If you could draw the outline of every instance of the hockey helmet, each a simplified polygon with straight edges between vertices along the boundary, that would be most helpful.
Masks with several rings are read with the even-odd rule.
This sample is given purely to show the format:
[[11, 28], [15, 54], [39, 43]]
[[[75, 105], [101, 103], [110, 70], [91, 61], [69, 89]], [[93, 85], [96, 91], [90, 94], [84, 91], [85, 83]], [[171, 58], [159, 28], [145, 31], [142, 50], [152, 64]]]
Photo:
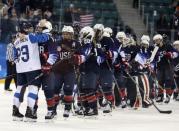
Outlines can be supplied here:
[[95, 24], [93, 28], [95, 32], [96, 31], [99, 30], [103, 32], [104, 28], [104, 25], [102, 24]]
[[74, 30], [72, 26], [68, 26], [64, 25], [64, 27], [62, 29], [62, 35], [63, 39], [70, 40], [72, 40], [74, 36]]
[[107, 37], [111, 37], [113, 32], [113, 30], [109, 27], [105, 27], [107, 28], [104, 28], [103, 36]]
[[149, 42], [150, 41], [150, 37], [148, 35], [144, 35], [141, 37], [141, 41], [145, 40]]
[[[48, 33], [53, 29], [52, 26], [51, 22], [48, 21], [44, 19], [42, 20], [40, 20], [38, 24], [39, 25], [37, 26], [42, 28], [42, 32], [44, 33]], [[42, 23], [43, 23], [43, 24], [42, 25]]]
[[163, 40], [163, 39], [162, 35], [158, 34], [157, 34], [153, 37], [153, 41], [158, 40], [158, 39]]
[[141, 42], [141, 46], [148, 47], [149, 46], [149, 42], [146, 40], [142, 40]]
[[31, 23], [29, 22], [24, 21], [20, 23], [19, 26], [19, 32], [21, 33], [28, 34], [29, 30], [29, 28], [33, 27]]
[[64, 25], [64, 27], [62, 29], [62, 33], [66, 32], [74, 34], [74, 31], [72, 26], [68, 26]]
[[177, 40], [173, 42], [173, 45], [179, 45], [179, 40]]
[[86, 26], [82, 28], [80, 32], [80, 41], [83, 42], [81, 41], [85, 42], [83, 43], [92, 42], [94, 36], [94, 32], [92, 28], [88, 26]]
[[104, 29], [104, 25], [102, 24], [96, 24], [95, 26], [94, 24], [93, 30], [94, 28], [95, 36], [95, 40], [97, 40], [97, 41], [101, 39], [102, 39], [102, 37]]
[[119, 32], [118, 32], [116, 36], [116, 39], [120, 42], [124, 44], [124, 40], [127, 38], [125, 32], [121, 32], [123, 31]]
[[179, 50], [179, 40], [175, 40], [177, 41], [174, 41], [173, 46], [172, 44], [173, 48], [175, 48], [178, 52]]
[[157, 45], [163, 45], [163, 41], [162, 43], [163, 39], [162, 35], [158, 34], [156, 34], [153, 38], [154, 43]]
[[123, 45], [125, 46], [136, 45], [136, 41], [134, 40], [133, 36], [129, 35], [125, 37], [127, 38], [124, 39], [124, 41]]
[[124, 38], [126, 38], [126, 36], [125, 32], [118, 32], [116, 36], [117, 39]]
[[45, 26], [49, 31], [49, 32], [53, 29], [52, 26], [51, 22], [47, 21], [45, 24]]

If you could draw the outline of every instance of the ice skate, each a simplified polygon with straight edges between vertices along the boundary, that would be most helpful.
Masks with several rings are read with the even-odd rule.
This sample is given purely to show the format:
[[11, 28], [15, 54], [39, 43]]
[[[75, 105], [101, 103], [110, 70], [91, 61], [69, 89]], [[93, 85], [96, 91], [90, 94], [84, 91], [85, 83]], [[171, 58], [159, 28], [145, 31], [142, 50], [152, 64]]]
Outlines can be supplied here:
[[13, 111], [12, 115], [13, 117], [13, 121], [23, 121], [23, 119], [24, 115], [20, 113], [18, 108], [14, 105], [13, 106]]
[[28, 106], [26, 110], [25, 117], [26, 119], [23, 121], [28, 122], [36, 122], [37, 118], [36, 114], [35, 116], [33, 110], [29, 107]]

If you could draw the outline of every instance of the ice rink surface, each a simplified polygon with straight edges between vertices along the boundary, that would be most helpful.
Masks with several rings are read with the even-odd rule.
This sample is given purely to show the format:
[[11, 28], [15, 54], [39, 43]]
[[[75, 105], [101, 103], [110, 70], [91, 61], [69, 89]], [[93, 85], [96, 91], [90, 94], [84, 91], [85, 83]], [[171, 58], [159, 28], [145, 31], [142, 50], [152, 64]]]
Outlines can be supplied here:
[[[152, 106], [146, 110], [142, 108], [138, 110], [128, 109], [114, 109], [111, 115], [104, 116], [100, 110], [99, 115], [97, 119], [80, 118], [71, 114], [70, 118], [66, 120], [62, 117], [63, 110], [59, 107], [57, 120], [51, 121], [44, 121], [44, 117], [46, 113], [46, 105], [44, 96], [42, 91], [40, 89], [39, 98], [38, 119], [36, 123], [22, 122], [12, 121], [12, 104], [13, 96], [15, 89], [13, 85], [11, 87], [13, 90], [13, 92], [7, 92], [3, 90], [3, 84], [0, 84], [0, 131], [90, 131], [146, 131], [179, 131], [179, 102], [174, 101], [172, 100], [170, 104], [157, 105], [160, 109], [165, 110], [171, 109], [174, 112], [171, 114], [161, 114]], [[21, 113], [25, 113], [27, 103], [25, 98], [25, 102], [21, 105], [20, 110]]]

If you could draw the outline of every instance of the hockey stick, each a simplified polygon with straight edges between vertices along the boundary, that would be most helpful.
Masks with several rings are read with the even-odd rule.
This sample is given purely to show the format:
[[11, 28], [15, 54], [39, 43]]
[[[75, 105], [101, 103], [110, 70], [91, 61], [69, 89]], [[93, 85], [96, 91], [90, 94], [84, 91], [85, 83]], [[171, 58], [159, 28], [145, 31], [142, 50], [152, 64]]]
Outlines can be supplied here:
[[15, 76], [17, 74], [11, 74], [13, 75], [4, 76], [6, 77], [1, 77], [0, 80], [4, 79]]
[[155, 46], [154, 50], [153, 50], [150, 58], [149, 59], [149, 63], [151, 63], [154, 59], [159, 48], [158, 46]]
[[35, 78], [24, 85], [22, 87], [20, 93], [19, 101], [22, 102], [23, 102], [24, 94], [26, 90], [26, 87], [36, 80], [43, 76], [44, 74], [45, 73], [40, 73], [39, 75], [35, 77]]
[[111, 67], [107, 59], [106, 61], [108, 68], [112, 74], [113, 79], [116, 85], [120, 92], [120, 90], [119, 85], [117, 81], [116, 77], [115, 77]]
[[[151, 68], [147, 68], [148, 71], [149, 71], [151, 75], [150, 76], [151, 80], [157, 85], [157, 89], [161, 89], [163, 92], [165, 90], [159, 83], [157, 79], [157, 77], [155, 73], [154, 74]], [[140, 65], [141, 66], [144, 68], [145, 68], [147, 67], [143, 67], [145, 66], [143, 65], [142, 64], [138, 62]], [[153, 78], [152, 74], [155, 75]], [[170, 96], [168, 94], [165, 95]]]
[[[174, 83], [175, 84], [175, 88], [178, 89], [179, 85], [178, 85], [174, 76], [175, 75], [174, 68], [171, 63], [169, 59], [168, 60], [169, 66], [171, 71], [172, 71]], [[174, 92], [173, 91], [173, 93], [174, 93]]]
[[[174, 75], [175, 74], [173, 70], [174, 69], [169, 59], [168, 60], [168, 61], [170, 69], [171, 70], [173, 75]], [[177, 82], [176, 81], [174, 77], [174, 76], [173, 77], [175, 86], [176, 86], [177, 89], [178, 87]]]
[[[120, 91], [120, 88], [117, 81], [116, 77], [115, 77], [111, 67], [110, 66], [108, 61], [106, 60], [107, 65], [109, 69], [112, 74], [113, 79], [119, 91]], [[136, 86], [137, 94], [137, 98], [136, 99], [140, 101], [142, 100], [141, 97], [140, 90], [139, 92], [139, 87]], [[131, 65], [130, 68], [132, 68]]]
[[76, 76], [77, 88], [77, 92], [80, 99], [80, 106], [81, 104], [80, 111], [82, 108], [82, 112], [84, 118], [85, 117], [84, 108], [82, 107], [84, 107], [81, 97], [82, 99], [79, 89], [79, 85], [80, 75], [79, 75], [75, 66], [74, 64], [73, 68], [74, 67], [75, 74]]
[[[159, 113], [167, 114], [171, 114], [172, 112], [172, 110], [168, 110], [164, 111], [158, 108], [155, 104], [153, 100], [149, 97], [149, 98], [151, 102], [150, 104], [151, 104], [156, 108]], [[129, 77], [134, 83], [135, 84], [139, 87], [139, 88], [144, 94], [144, 91], [136, 82], [128, 72], [125, 73], [129, 76]]]
[[[117, 81], [116, 77], [115, 77], [111, 67], [107, 59], [106, 61], [108, 68], [110, 71], [112, 75], [114, 82], [117, 87], [117, 88], [120, 93], [121, 90]], [[103, 91], [103, 95], [104, 97], [104, 93]]]
[[[154, 81], [157, 86], [157, 89], [161, 89], [163, 92], [165, 90], [159, 83], [156, 77], [155, 75], [155, 77], [151, 76], [150, 76], [152, 81]], [[170, 96], [168, 94], [165, 95]]]

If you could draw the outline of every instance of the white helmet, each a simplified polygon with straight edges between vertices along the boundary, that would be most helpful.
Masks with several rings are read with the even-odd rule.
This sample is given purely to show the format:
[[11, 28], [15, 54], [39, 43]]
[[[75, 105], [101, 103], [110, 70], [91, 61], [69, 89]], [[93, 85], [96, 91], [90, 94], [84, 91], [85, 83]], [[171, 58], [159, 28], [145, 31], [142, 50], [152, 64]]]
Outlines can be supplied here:
[[149, 42], [150, 41], [150, 37], [148, 35], [144, 35], [141, 37], [141, 41], [144, 41], [145, 40]]
[[123, 31], [119, 32], [116, 34], [116, 39], [120, 42], [124, 44], [125, 44], [125, 39], [126, 41], [127, 37], [125, 33], [126, 32], [121, 32]]
[[[40, 27], [44, 27], [47, 28], [42, 31], [44, 33], [48, 33], [53, 29], [52, 26], [51, 22], [47, 21], [44, 19], [42, 20], [38, 23], [39, 28]], [[43, 20], [44, 24], [42, 26], [41, 23]]]
[[149, 41], [145, 40], [142, 40], [141, 43], [142, 44], [148, 45], [149, 47]]
[[103, 36], [110, 37], [111, 37], [113, 32], [111, 28], [109, 27], [105, 27], [107, 28], [104, 28]]
[[123, 39], [127, 38], [125, 32], [118, 32], [116, 36], [116, 37], [119, 41], [120, 38], [125, 38]]
[[65, 24], [63, 28], [62, 27], [62, 32], [68, 32], [74, 34], [74, 32], [73, 27], [69, 26], [65, 26]]
[[91, 42], [92, 41], [94, 36], [94, 32], [92, 28], [90, 26], [86, 26], [82, 28], [80, 32], [80, 41], [84, 41], [84, 44], [86, 40], [91, 40], [86, 42]]
[[92, 28], [96, 31], [97, 30], [99, 30], [103, 32], [104, 28], [104, 25], [102, 24], [95, 24], [96, 25]]
[[127, 36], [124, 40], [123, 46], [124, 45], [126, 46], [131, 45], [136, 45], [136, 43], [134, 39], [130, 34], [129, 36]]
[[45, 24], [46, 29], [47, 27], [47, 32], [50, 32], [52, 30], [52, 26], [51, 22], [47, 21]]
[[179, 40], [175, 40], [177, 41], [174, 41], [173, 45], [179, 45]]
[[163, 40], [163, 39], [162, 35], [158, 34], [156, 34], [153, 38], [154, 41], [158, 39]]

